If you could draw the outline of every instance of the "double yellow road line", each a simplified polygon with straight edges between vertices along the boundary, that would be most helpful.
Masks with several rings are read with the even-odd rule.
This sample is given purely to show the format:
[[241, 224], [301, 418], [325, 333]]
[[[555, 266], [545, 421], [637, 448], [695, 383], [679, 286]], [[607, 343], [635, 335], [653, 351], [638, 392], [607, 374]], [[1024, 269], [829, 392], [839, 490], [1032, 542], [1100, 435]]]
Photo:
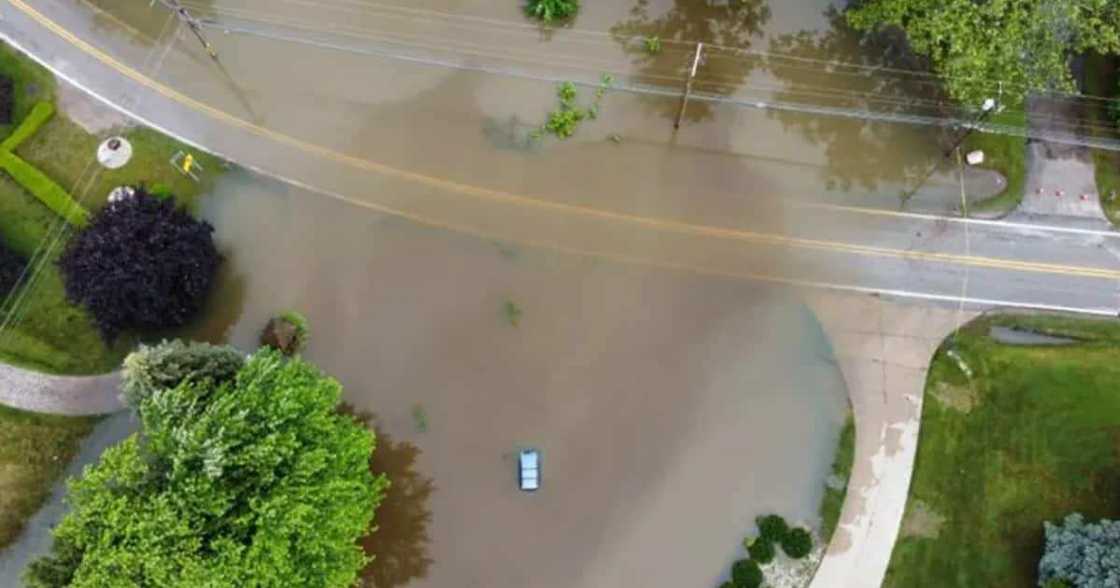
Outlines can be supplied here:
[[[81, 39], [22, 0], [8, 0], [10, 4], [44, 27], [80, 50], [135, 82], [173, 101], [208, 116], [218, 122], [317, 157], [361, 170], [469, 196], [482, 200], [517, 206], [530, 207], [581, 217], [621, 223], [669, 233], [701, 236], [778, 247], [786, 247], [983, 268], [1115, 280], [1120, 280], [1120, 271], [1104, 268], [1022, 261], [944, 253], [904, 250], [692, 224], [549, 201], [457, 182], [397, 168], [342, 153], [253, 123], [201, 102], [148, 77]], [[479, 235], [478, 231], [374, 203], [325, 192], [329, 195], [357, 205], [410, 219], [421, 223]], [[546, 244], [540, 245], [576, 253], [581, 250]]]

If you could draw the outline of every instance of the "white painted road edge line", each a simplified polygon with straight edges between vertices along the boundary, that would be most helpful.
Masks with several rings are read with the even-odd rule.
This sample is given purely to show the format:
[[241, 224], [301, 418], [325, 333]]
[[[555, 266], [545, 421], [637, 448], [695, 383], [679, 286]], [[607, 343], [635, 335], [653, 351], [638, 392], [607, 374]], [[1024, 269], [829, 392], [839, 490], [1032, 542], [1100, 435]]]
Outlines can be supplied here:
[[[209, 153], [253, 172], [311, 192], [318, 193], [355, 206], [363, 207], [363, 203], [333, 191], [316, 187], [257, 166], [244, 163], [219, 151], [204, 146], [117, 104], [81, 83], [40, 57], [27, 50], [6, 31], [0, 31], [0, 38], [50, 71], [55, 75], [116, 111], [185, 144]], [[965, 298], [958, 296], [841, 284], [836, 284], [776, 277], [756, 276], [743, 278], [802, 287], [943, 302], [966, 304], [985, 307], [1006, 307], [1115, 317], [1119, 314], [1116, 309], [1093, 307], [1074, 307], [978, 298]], [[934, 219], [943, 219], [1010, 225], [1013, 224], [979, 219], [958, 219], [913, 213], [897, 213], [892, 210], [884, 213], [925, 216]], [[696, 268], [695, 272], [703, 274], [727, 275], [716, 271]], [[1056, 227], [1052, 230], [1080, 232], [1089, 230]], [[834, 207], [837, 205], [812, 205], [824, 207]], [[1022, 225], [1031, 228], [1040, 228], [1035, 225]], [[645, 264], [656, 266], [656, 262], [649, 262]], [[590, 253], [581, 253], [585, 256], [595, 256]], [[580, 254], [572, 251], [566, 252]]]

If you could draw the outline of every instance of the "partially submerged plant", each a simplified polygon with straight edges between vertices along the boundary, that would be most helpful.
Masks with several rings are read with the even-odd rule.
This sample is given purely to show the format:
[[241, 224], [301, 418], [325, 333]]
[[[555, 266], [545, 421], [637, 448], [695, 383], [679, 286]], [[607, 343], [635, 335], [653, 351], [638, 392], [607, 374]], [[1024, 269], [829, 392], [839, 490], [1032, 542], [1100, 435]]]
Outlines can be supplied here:
[[660, 53], [663, 48], [661, 39], [657, 35], [649, 37], [643, 37], [643, 48], [648, 55], [655, 55]]
[[562, 139], [572, 136], [582, 121], [587, 118], [594, 119], [598, 117], [600, 110], [600, 103], [606, 92], [613, 83], [613, 77], [608, 74], [603, 74], [594, 95], [594, 101], [584, 109], [577, 104], [578, 94], [577, 86], [572, 82], [566, 81], [558, 85], [557, 94], [559, 108], [549, 113], [545, 123], [538, 129], [530, 133], [530, 139], [541, 139], [546, 132]]
[[276, 349], [287, 356], [295, 355], [305, 348], [310, 335], [308, 321], [301, 313], [289, 310], [271, 319], [261, 334], [260, 341], [261, 345]]
[[503, 314], [510, 325], [515, 327], [519, 326], [520, 319], [522, 314], [521, 308], [511, 300], [507, 300], [503, 306]]
[[575, 15], [578, 10], [579, 6], [578, 0], [528, 0], [525, 9], [528, 16], [537, 19], [546, 24], [569, 18]]

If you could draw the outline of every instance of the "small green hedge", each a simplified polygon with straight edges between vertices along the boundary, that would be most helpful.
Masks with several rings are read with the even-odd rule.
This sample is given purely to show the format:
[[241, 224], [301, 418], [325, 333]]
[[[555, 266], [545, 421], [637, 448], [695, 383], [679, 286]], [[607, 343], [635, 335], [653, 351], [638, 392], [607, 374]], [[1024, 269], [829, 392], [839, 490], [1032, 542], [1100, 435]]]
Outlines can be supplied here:
[[66, 191], [38, 169], [9, 152], [0, 150], [0, 169], [6, 172], [19, 184], [38, 199], [50, 209], [71, 224], [77, 227], [84, 227], [88, 225], [88, 212], [80, 205], [74, 201]]
[[55, 115], [55, 107], [49, 102], [41, 101], [36, 103], [29, 114], [20, 124], [0, 145], [0, 150], [7, 152], [13, 151], [23, 142], [32, 136], [48, 121]]

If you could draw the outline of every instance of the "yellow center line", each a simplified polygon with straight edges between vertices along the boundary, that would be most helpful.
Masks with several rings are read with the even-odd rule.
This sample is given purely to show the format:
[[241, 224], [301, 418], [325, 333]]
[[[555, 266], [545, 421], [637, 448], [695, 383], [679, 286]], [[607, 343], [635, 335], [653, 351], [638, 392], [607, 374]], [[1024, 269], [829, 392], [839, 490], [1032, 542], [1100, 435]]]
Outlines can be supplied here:
[[[485, 200], [640, 226], [661, 231], [754, 243], [758, 244], [970, 266], [1006, 270], [1120, 280], [1120, 270], [1085, 266], [1077, 266], [932, 252], [913, 251], [762, 233], [639, 216], [595, 208], [543, 200], [457, 182], [397, 168], [342, 153], [250, 122], [185, 95], [146, 76], [78, 37], [21, 0], [8, 0], [11, 4], [41, 25], [87, 54], [139, 84], [167, 98], [230, 126], [313, 155], [348, 166]], [[371, 203], [355, 201], [347, 198], [349, 202], [366, 205], [372, 208], [434, 226], [451, 226], [445, 222]]]

